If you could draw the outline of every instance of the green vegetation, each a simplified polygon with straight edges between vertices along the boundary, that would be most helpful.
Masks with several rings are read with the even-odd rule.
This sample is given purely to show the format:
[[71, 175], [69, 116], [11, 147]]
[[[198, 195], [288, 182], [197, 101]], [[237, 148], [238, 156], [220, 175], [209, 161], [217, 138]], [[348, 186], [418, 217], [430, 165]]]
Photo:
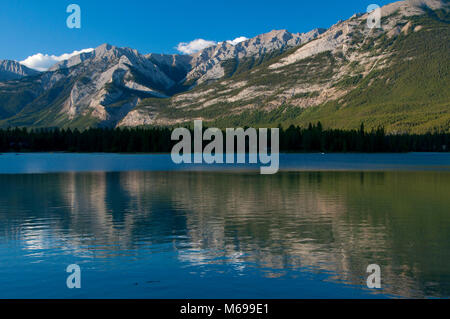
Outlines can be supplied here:
[[[378, 62], [383, 68], [375, 68], [367, 75], [357, 74], [349, 75], [334, 83], [333, 87], [350, 90], [342, 97], [314, 107], [302, 108], [289, 105], [289, 99], [277, 110], [266, 110], [267, 102], [271, 100], [271, 93], [258, 103], [252, 100], [229, 103], [223, 102], [220, 108], [216, 106], [208, 111], [199, 109], [197, 116], [203, 116], [211, 119], [210, 123], [222, 127], [242, 125], [265, 126], [280, 122], [284, 128], [293, 125], [307, 126], [309, 122], [321, 121], [326, 128], [356, 129], [363, 121], [370, 130], [382, 126], [391, 134], [413, 133], [421, 134], [429, 132], [450, 132], [450, 77], [449, 73], [450, 33], [450, 21], [446, 12], [432, 11], [427, 15], [410, 18], [412, 25], [408, 33], [389, 38], [384, 34], [375, 39], [373, 45], [361, 50], [369, 50], [372, 55], [391, 54], [387, 60], [381, 58]], [[246, 87], [255, 86], [271, 88], [278, 88], [278, 92], [303, 83], [324, 83], [331, 80], [334, 68], [339, 63], [348, 63], [330, 52], [325, 52], [280, 69], [276, 72], [266, 67], [286, 56], [283, 54], [247, 72], [232, 75], [234, 82], [247, 81]], [[354, 71], [358, 71], [361, 67], [358, 63], [353, 62], [348, 65]], [[306, 93], [291, 96], [295, 98], [307, 98]], [[189, 108], [183, 111], [183, 117], [189, 117]], [[241, 105], [254, 107], [238, 111]], [[414, 31], [416, 26], [421, 26], [421, 30]], [[177, 116], [176, 111], [171, 116]]]
[[388, 39], [383, 35], [379, 40], [379, 46], [386, 50], [386, 41], [389, 41], [393, 55], [389, 66], [379, 70], [375, 70], [363, 78], [354, 77], [345, 79], [340, 85], [347, 85], [358, 84], [356, 88], [340, 100], [327, 103], [321, 106], [308, 109], [301, 113], [294, 123], [304, 125], [311, 121], [322, 121], [326, 127], [343, 128], [355, 128], [362, 122], [366, 123], [370, 129], [383, 125], [389, 132], [396, 133], [406, 132], [419, 133], [441, 131], [450, 132], [450, 77], [449, 73], [450, 31], [448, 22], [441, 22], [428, 17], [413, 17], [413, 26], [421, 25], [423, 29], [417, 32], [411, 32], [407, 35], [402, 34], [392, 40]]
[[[192, 118], [202, 118], [209, 125], [222, 128], [239, 126], [270, 127], [279, 122], [284, 129], [292, 125], [304, 127], [320, 121], [326, 129], [357, 129], [362, 121], [370, 131], [382, 126], [390, 134], [450, 133], [450, 58], [450, 18], [448, 10], [431, 10], [424, 8], [427, 14], [406, 19], [399, 17], [398, 30], [408, 23], [412, 25], [408, 31], [390, 37], [378, 29], [367, 38], [357, 29], [350, 34], [354, 43], [345, 53], [326, 51], [288, 65], [275, 68], [270, 67], [295, 52], [299, 47], [269, 52], [258, 57], [248, 57], [240, 60], [234, 59], [220, 62], [226, 74], [221, 80], [205, 82], [193, 88], [191, 83], [182, 82], [187, 70], [179, 68], [172, 71], [170, 77], [180, 83], [165, 91], [161, 83], [154, 83], [138, 70], [130, 66], [131, 72], [129, 79], [141, 84], [153, 87], [171, 98], [156, 98], [155, 94], [136, 91], [111, 83], [105, 87], [108, 92], [116, 92], [118, 97], [106, 108], [112, 118], [120, 119], [128, 112], [127, 103], [140, 99], [137, 109], [150, 110], [165, 123], [192, 122]], [[87, 85], [91, 80], [87, 74], [79, 74], [76, 79], [67, 80], [65, 70], [60, 70], [62, 79], [49, 90], [43, 90], [31, 76], [18, 81], [2, 82], [0, 86], [0, 127], [52, 127], [85, 129], [105, 125], [102, 121], [87, 114], [70, 120], [62, 110], [62, 106], [69, 97], [71, 89], [76, 81]], [[400, 13], [395, 11], [391, 16], [383, 17], [383, 23]], [[352, 53], [358, 59], [350, 62]], [[170, 66], [164, 64], [160, 67], [169, 70]], [[116, 125], [115, 121], [109, 121], [108, 125]], [[366, 25], [361, 21], [360, 30]], [[335, 36], [342, 36], [339, 31]]]
[[[170, 152], [176, 141], [171, 141], [171, 130], [167, 128], [153, 127], [154, 128], [112, 129], [88, 129], [83, 131], [67, 129], [39, 129], [35, 130], [19, 129], [0, 130], [0, 152], [22, 152], [27, 151], [31, 152], [54, 151], [77, 152]], [[450, 134], [441, 133], [418, 135], [386, 135], [383, 127], [366, 133], [363, 125], [357, 130], [324, 130], [320, 121], [315, 125], [309, 124], [307, 129], [292, 125], [286, 129], [280, 128], [280, 151], [285, 152], [397, 152], [420, 151], [432, 151], [437, 152], [450, 151]], [[227, 134], [223, 133], [224, 139]]]
[[38, 85], [34, 81], [36, 77], [27, 77], [20, 81], [14, 81], [6, 82], [4, 85], [0, 86], [0, 120], [10, 117], [19, 112], [29, 103], [36, 97], [36, 93], [35, 93], [38, 89]]
[[223, 61], [221, 65], [224, 69], [225, 73], [225, 77], [229, 77], [236, 76], [252, 69], [264, 63], [265, 62], [270, 61], [274, 58], [280, 56], [283, 52], [283, 50], [276, 50], [271, 52], [263, 54], [259, 58], [252, 57], [244, 58], [240, 60], [234, 59]]

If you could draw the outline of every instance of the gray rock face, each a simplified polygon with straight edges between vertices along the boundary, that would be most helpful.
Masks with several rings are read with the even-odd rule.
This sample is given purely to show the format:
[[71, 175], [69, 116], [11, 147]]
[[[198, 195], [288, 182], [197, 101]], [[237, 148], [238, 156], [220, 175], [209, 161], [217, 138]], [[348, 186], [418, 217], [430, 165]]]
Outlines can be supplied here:
[[36, 75], [40, 73], [39, 71], [36, 71], [27, 67], [23, 65], [18, 62], [10, 60], [0, 60], [0, 81], [4, 81], [15, 80], [28, 76], [32, 75]]
[[[224, 42], [191, 55], [141, 54], [137, 51], [129, 48], [121, 48], [108, 44], [101, 45], [91, 52], [82, 53], [60, 62], [42, 74], [36, 82], [40, 89], [32, 92], [38, 101], [39, 96], [51, 91], [56, 96], [51, 100], [45, 100], [50, 105], [57, 101], [58, 123], [53, 124], [59, 125], [76, 120], [81, 117], [89, 117], [105, 126], [115, 126], [144, 98], [153, 97], [164, 98], [206, 81], [217, 80], [225, 74], [220, 62], [231, 59], [240, 59], [251, 56], [257, 57], [274, 50], [285, 50], [315, 38], [324, 31], [317, 29], [305, 34], [292, 34], [285, 30], [273, 31], [234, 45]], [[4, 70], [9, 70], [8, 79], [12, 78], [17, 79], [27, 74], [39, 74], [17, 63], [5, 63]], [[31, 102], [27, 107], [32, 110], [35, 102]], [[19, 114], [20, 122], [27, 122]], [[20, 110], [25, 109], [21, 105]]]
[[81, 116], [91, 116], [105, 126], [112, 126], [132, 109], [139, 102], [142, 97], [166, 97], [166, 90], [170, 89], [176, 82], [169, 77], [155, 64], [151, 60], [132, 49], [126, 48], [120, 48], [107, 44], [103, 44], [91, 52], [75, 56], [54, 66], [43, 81], [44, 86], [49, 90], [61, 81], [73, 81], [69, 94], [62, 106], [61, 112], [67, 114], [69, 121]]
[[[227, 43], [222, 43], [194, 54], [191, 62], [194, 66], [187, 76], [199, 83], [213, 79], [218, 80], [210, 85], [200, 86], [190, 91], [178, 94], [164, 103], [164, 108], [159, 108], [158, 101], [151, 100], [141, 103], [139, 107], [131, 111], [118, 125], [122, 126], [157, 125], [174, 125], [186, 122], [193, 118], [208, 121], [219, 121], [226, 117], [237, 116], [247, 111], [272, 111], [285, 105], [303, 108], [318, 106], [330, 101], [341, 101], [357, 85], [347, 84], [348, 79], [364, 78], [374, 70], [381, 71], [390, 67], [393, 62], [391, 51], [375, 48], [383, 34], [388, 38], [410, 34], [425, 29], [420, 25], [413, 27], [409, 19], [413, 16], [422, 15], [429, 11], [443, 8], [445, 4], [438, 0], [409, 0], [392, 3], [381, 8], [382, 23], [381, 28], [371, 29], [367, 27], [368, 14], [355, 14], [348, 20], [340, 21], [326, 31], [316, 30], [306, 34], [292, 34], [284, 30], [267, 33], [233, 46]], [[224, 73], [220, 62], [227, 59], [241, 59], [252, 55], [259, 56], [271, 50], [281, 49], [283, 45], [297, 47], [278, 59], [270, 60], [260, 68], [254, 68], [243, 77], [222, 78]], [[371, 86], [372, 80], [366, 85]]]
[[69, 68], [79, 64], [92, 57], [93, 56], [93, 52], [85, 52], [78, 55], [71, 57], [70, 59], [59, 62], [50, 68], [49, 71], [56, 71], [60, 69]]
[[285, 50], [302, 44], [311, 41], [325, 31], [325, 29], [316, 29], [304, 34], [296, 33], [291, 33], [286, 30], [274, 30], [268, 33], [262, 34], [248, 40], [241, 42], [236, 45], [233, 45], [227, 42], [222, 42], [215, 46], [209, 47], [197, 53], [192, 54], [191, 64], [192, 68], [186, 77], [186, 81], [201, 83], [206, 81], [219, 79], [224, 75], [224, 71], [221, 65], [222, 61], [233, 59], [242, 59], [248, 57], [260, 57], [265, 54], [277, 50]]
[[[341, 51], [345, 53], [351, 45], [355, 32], [360, 32], [363, 39], [369, 39], [374, 33], [387, 32], [387, 36], [391, 37], [400, 33], [400, 29], [396, 25], [399, 19], [391, 19], [381, 25], [381, 30], [377, 29], [361, 28], [361, 26], [365, 26], [370, 14], [361, 15], [355, 15], [347, 21], [340, 21], [318, 37], [317, 39], [300, 48], [294, 53], [278, 63], [271, 66], [273, 70], [288, 65], [317, 54], [327, 51], [331, 51], [335, 53]], [[381, 8], [381, 17], [387, 18], [393, 15], [397, 15], [404, 18], [417, 15], [421, 15], [425, 13], [425, 8], [433, 10], [444, 8], [444, 3], [439, 0], [407, 0], [391, 3]]]
[[[202, 97], [202, 91], [186, 92], [205, 82], [225, 81], [223, 62], [229, 60], [240, 60], [251, 57], [259, 58], [273, 51], [283, 52], [291, 48], [299, 48], [268, 66], [267, 71], [273, 73], [284, 72], [284, 68], [312, 56], [328, 51], [334, 54], [340, 54], [350, 61], [363, 62], [370, 66], [371, 59], [351, 53], [359, 48], [351, 43], [358, 32], [362, 38], [370, 39], [372, 32], [363, 26], [368, 14], [360, 15], [356, 14], [348, 20], [339, 22], [328, 30], [316, 29], [306, 33], [291, 33], [285, 30], [275, 30], [233, 45], [227, 42], [222, 42], [190, 55], [142, 54], [130, 48], [121, 48], [105, 43], [91, 52], [80, 54], [55, 65], [47, 72], [39, 73], [13, 61], [0, 61], [0, 81], [18, 79], [30, 75], [37, 75], [31, 84], [25, 81], [15, 84], [4, 82], [0, 83], [0, 94], [4, 101], [16, 101], [13, 107], [9, 105], [0, 105], [0, 125], [12, 126], [17, 124], [31, 126], [38, 125], [61, 126], [70, 125], [85, 117], [98, 125], [113, 127], [117, 125], [172, 124], [186, 119], [167, 119], [160, 117], [159, 104], [150, 105], [146, 108], [135, 108], [144, 98], [155, 97], [159, 98], [172, 97], [167, 104], [175, 108], [204, 107], [212, 106], [217, 103], [262, 99], [271, 94], [268, 88], [249, 87], [244, 83], [226, 83], [222, 86], [227, 89], [215, 97], [212, 89], [207, 87], [204, 92], [206, 97]], [[317, 97], [310, 97], [305, 107], [316, 104], [331, 97], [337, 97], [341, 94], [334, 87], [321, 85], [314, 86], [310, 83], [279, 89], [274, 101], [282, 103], [290, 96], [299, 93], [316, 91], [324, 93]], [[411, 0], [392, 3], [382, 8], [382, 17], [396, 14], [405, 17], [424, 13], [424, 6], [434, 9], [442, 8], [443, 4], [440, 0]], [[391, 37], [403, 32], [397, 25], [398, 18], [393, 18], [388, 20], [376, 34], [387, 33]], [[348, 69], [337, 70], [332, 82], [349, 73]], [[10, 113], [12, 109], [19, 111], [13, 117]], [[237, 89], [243, 89], [239, 94], [235, 94]]]

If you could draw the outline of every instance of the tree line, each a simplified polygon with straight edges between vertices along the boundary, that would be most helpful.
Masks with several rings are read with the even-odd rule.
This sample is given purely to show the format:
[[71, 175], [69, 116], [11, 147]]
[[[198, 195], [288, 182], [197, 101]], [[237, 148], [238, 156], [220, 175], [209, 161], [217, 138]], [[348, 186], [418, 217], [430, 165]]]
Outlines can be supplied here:
[[[159, 152], [163, 153], [170, 152], [174, 144], [179, 141], [171, 141], [171, 128], [165, 127], [154, 127], [150, 128], [92, 128], [81, 131], [77, 129], [28, 129], [24, 128], [0, 129], [0, 152], [125, 152], [136, 153], [143, 152], [148, 153]], [[287, 152], [423, 152], [444, 152], [450, 150], [450, 133], [404, 134], [386, 134], [383, 128], [366, 131], [363, 124], [358, 130], [324, 129], [319, 121], [316, 125], [311, 124], [306, 128], [293, 125], [285, 129], [280, 126], [280, 152]]]

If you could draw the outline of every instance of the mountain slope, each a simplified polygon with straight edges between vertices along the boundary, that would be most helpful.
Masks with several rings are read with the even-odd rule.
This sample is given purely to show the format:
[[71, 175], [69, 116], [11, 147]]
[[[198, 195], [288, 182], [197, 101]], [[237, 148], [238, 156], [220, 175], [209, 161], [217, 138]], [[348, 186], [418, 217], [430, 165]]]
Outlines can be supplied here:
[[[382, 8], [382, 29], [369, 29], [366, 25], [368, 15], [357, 15], [332, 27], [316, 39], [280, 55], [269, 59], [248, 70], [243, 67], [229, 78], [223, 78], [212, 85], [201, 85], [193, 90], [164, 100], [146, 99], [134, 110], [127, 115], [120, 125], [129, 126], [156, 124], [161, 125], [171, 125], [199, 118], [219, 126], [269, 126], [281, 123], [285, 125], [295, 124], [306, 125], [320, 120], [325, 126], [340, 128], [358, 128], [363, 121], [369, 129], [382, 125], [390, 132], [424, 132], [438, 130], [450, 131], [449, 117], [450, 97], [449, 57], [450, 49], [448, 9], [442, 2], [429, 0], [420, 2], [412, 1], [397, 2]], [[244, 58], [239, 65], [246, 65]]]
[[20, 79], [27, 76], [31, 76], [39, 74], [39, 72], [31, 69], [23, 65], [18, 62], [10, 60], [0, 60], [0, 81], [4, 81], [15, 80]]
[[311, 121], [321, 120], [325, 125], [334, 127], [355, 128], [363, 121], [369, 128], [383, 126], [393, 133], [413, 132], [418, 133], [437, 131], [450, 131], [450, 65], [449, 61], [450, 47], [450, 29], [447, 22], [442, 23], [425, 16], [411, 20], [410, 32], [403, 33], [394, 39], [380, 37], [374, 50], [378, 50], [387, 44], [390, 54], [389, 63], [382, 69], [375, 69], [364, 77], [355, 79], [357, 86], [341, 99], [328, 102], [318, 107], [305, 110], [294, 122], [304, 125]]
[[301, 34], [299, 33], [295, 34], [291, 33], [286, 30], [274, 30], [268, 33], [260, 35], [248, 40], [241, 42], [236, 45], [233, 45], [227, 42], [222, 42], [215, 46], [212, 46], [192, 55], [191, 64], [192, 68], [185, 78], [186, 82], [199, 84], [210, 81], [219, 79], [226, 75], [226, 71], [221, 62], [228, 60], [238, 61], [250, 57], [260, 57], [273, 52], [282, 52], [289, 48], [297, 46], [310, 41], [316, 38], [326, 30], [323, 29], [316, 29], [307, 33]]
[[[77, 126], [81, 124], [80, 119], [86, 119], [86, 125], [93, 125], [112, 126], [137, 104], [141, 97], [157, 96], [165, 97], [165, 91], [176, 83], [148, 59], [134, 50], [105, 44], [98, 47], [92, 52], [73, 57], [56, 65], [48, 72], [44, 73], [35, 79], [32, 92], [26, 91], [28, 98], [27, 102], [23, 103], [16, 114], [8, 118], [4, 117], [4, 124], [15, 126], [61, 126], [73, 124]], [[26, 79], [15, 83], [9, 82], [0, 85], [0, 99], [7, 100], [15, 96], [26, 95], [22, 90], [29, 83]], [[2, 103], [0, 110], [5, 108], [6, 103]]]
[[106, 44], [100, 46], [91, 52], [81, 54], [56, 64], [47, 72], [43, 73], [31, 82], [26, 79], [11, 83], [0, 83], [0, 126], [24, 126], [31, 127], [66, 126], [84, 128], [90, 126], [100, 126], [115, 127], [142, 99], [150, 97], [166, 98], [180, 92], [188, 90], [199, 84], [212, 81], [222, 77], [225, 71], [221, 64], [224, 59], [238, 59], [250, 56], [260, 56], [270, 51], [277, 50], [281, 53], [288, 48], [316, 37], [321, 31], [315, 30], [306, 34], [292, 34], [286, 31], [272, 32], [234, 45], [224, 42], [192, 55], [170, 55], [154, 54], [142, 55], [134, 49], [120, 48]]
[[390, 132], [421, 132], [450, 129], [449, 114], [449, 22], [448, 5], [438, 0], [411, 0], [392, 3], [382, 8], [381, 29], [368, 29], [367, 24], [368, 14], [357, 14], [327, 30], [319, 29], [303, 34], [295, 34], [284, 30], [272, 31], [234, 45], [224, 42], [190, 55], [141, 54], [135, 50], [105, 44], [88, 53], [84, 53], [59, 63], [46, 72], [34, 76], [0, 83], [0, 126], [49, 127], [53, 126], [85, 128], [91, 126], [103, 127], [157, 125], [171, 125], [189, 123], [194, 119], [203, 119], [211, 125], [226, 126], [265, 126], [298, 124], [303, 125], [320, 120], [326, 127], [357, 128], [363, 121], [368, 129], [383, 125]]

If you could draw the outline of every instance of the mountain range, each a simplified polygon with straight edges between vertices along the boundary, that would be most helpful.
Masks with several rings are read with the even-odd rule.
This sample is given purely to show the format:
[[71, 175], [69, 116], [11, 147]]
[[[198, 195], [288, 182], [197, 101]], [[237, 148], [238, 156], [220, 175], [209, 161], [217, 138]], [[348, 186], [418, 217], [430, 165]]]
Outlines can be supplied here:
[[15, 80], [22, 78], [26, 76], [36, 75], [40, 73], [39, 72], [29, 68], [15, 61], [9, 60], [0, 60], [0, 81], [4, 81]]
[[429, 0], [409, 0], [392, 3], [381, 8], [381, 28], [368, 28], [369, 14], [358, 14], [327, 29], [316, 29], [306, 33], [291, 33], [286, 30], [275, 30], [235, 44], [222, 42], [190, 55], [142, 54], [132, 48], [122, 48], [106, 44], [58, 63], [45, 72], [38, 72], [13, 61], [0, 61], [0, 127], [71, 127], [75, 128], [184, 125], [195, 119], [202, 119], [211, 125], [224, 126], [243, 126], [306, 125], [310, 122], [321, 121], [324, 126], [339, 128], [356, 128], [363, 122], [368, 129], [383, 126], [391, 133], [441, 131], [450, 131], [450, 88], [449, 65], [450, 48], [449, 1]]

